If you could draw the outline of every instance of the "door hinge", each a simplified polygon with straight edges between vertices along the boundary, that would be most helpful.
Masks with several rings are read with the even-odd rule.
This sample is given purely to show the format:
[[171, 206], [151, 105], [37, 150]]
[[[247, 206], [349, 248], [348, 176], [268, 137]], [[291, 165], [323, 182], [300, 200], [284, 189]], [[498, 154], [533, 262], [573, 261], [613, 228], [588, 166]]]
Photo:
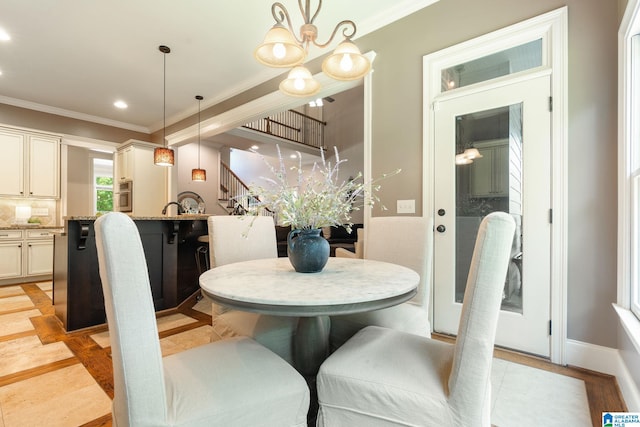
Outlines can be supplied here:
[[549, 107], [549, 112], [552, 112], [553, 110], [553, 99], [550, 95], [548, 102], [549, 100], [548, 109]]
[[551, 209], [549, 209], [549, 223], [552, 224], [553, 222], [553, 210]]
[[549, 320], [549, 326], [548, 333], [551, 337], [552, 333], [552, 322], [553, 321]]

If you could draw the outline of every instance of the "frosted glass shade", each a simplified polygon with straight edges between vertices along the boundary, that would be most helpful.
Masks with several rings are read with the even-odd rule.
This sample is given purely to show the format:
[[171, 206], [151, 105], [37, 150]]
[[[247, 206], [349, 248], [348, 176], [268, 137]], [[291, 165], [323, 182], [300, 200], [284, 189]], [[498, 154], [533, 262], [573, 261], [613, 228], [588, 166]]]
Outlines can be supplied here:
[[345, 81], [353, 80], [361, 78], [369, 72], [371, 65], [369, 60], [361, 54], [357, 46], [349, 40], [345, 40], [339, 44], [332, 54], [323, 61], [322, 68], [324, 73], [333, 79]]
[[161, 166], [174, 166], [174, 152], [171, 148], [159, 147], [154, 149], [154, 164]]
[[320, 84], [315, 80], [307, 68], [301, 66], [297, 66], [290, 71], [287, 78], [280, 83], [279, 87], [282, 92], [288, 95], [298, 97], [304, 97], [313, 95], [319, 92], [320, 88]]
[[306, 56], [305, 50], [295, 39], [288, 29], [277, 23], [268, 31], [262, 44], [255, 50], [254, 55], [257, 60], [261, 63], [268, 66], [282, 68], [291, 67], [296, 65], [302, 63]]
[[192, 169], [192, 181], [206, 181], [206, 170], [202, 169]]

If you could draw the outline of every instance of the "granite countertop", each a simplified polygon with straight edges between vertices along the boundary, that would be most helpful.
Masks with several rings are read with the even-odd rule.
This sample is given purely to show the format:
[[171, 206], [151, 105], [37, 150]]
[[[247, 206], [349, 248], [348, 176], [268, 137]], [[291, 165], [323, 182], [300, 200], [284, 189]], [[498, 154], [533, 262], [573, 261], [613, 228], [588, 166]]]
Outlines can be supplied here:
[[[149, 216], [141, 216], [129, 215], [134, 220], [176, 220], [205, 220], [213, 214], [183, 214], [181, 215], [171, 215]], [[95, 216], [68, 216], [63, 218], [66, 221], [91, 220], [95, 220], [99, 217]]]
[[34, 224], [11, 224], [13, 225], [0, 226], [0, 230], [16, 230], [37, 229], [63, 229], [63, 226], [50, 225]]

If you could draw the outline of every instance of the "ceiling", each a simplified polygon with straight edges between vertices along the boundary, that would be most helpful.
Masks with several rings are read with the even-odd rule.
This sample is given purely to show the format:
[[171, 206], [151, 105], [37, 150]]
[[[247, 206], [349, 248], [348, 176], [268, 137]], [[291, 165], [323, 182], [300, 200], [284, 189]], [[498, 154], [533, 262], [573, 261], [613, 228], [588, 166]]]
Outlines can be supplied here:
[[[163, 125], [163, 62], [166, 58], [166, 125], [197, 113], [198, 107], [195, 95], [203, 95], [203, 109], [287, 71], [263, 67], [253, 57], [253, 52], [273, 23], [270, 0], [223, 1], [219, 0], [66, 0], [44, 1], [4, 0], [0, 4], [0, 27], [10, 35], [11, 41], [0, 41], [0, 102], [147, 133], [161, 129]], [[358, 25], [357, 36], [361, 36], [431, 4], [435, 0], [326, 0], [316, 20], [320, 42], [325, 42], [338, 21], [350, 18]], [[303, 23], [297, 3], [292, 0], [280, 0], [287, 8], [296, 29]], [[112, 105], [117, 100], [124, 100], [129, 107], [121, 111]], [[165, 56], [157, 48], [166, 44], [172, 51]], [[317, 49], [310, 52], [310, 58], [325, 52]], [[319, 3], [315, 0], [311, 2], [312, 10]]]

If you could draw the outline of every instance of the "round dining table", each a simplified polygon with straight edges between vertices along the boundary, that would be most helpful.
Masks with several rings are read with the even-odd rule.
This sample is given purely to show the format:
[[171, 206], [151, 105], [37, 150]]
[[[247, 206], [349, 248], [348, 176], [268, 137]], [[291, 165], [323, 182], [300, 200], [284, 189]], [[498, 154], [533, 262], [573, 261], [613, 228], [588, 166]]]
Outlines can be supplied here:
[[315, 273], [297, 273], [287, 257], [246, 261], [228, 264], [210, 269], [202, 274], [199, 281], [203, 293], [218, 303], [233, 309], [279, 316], [294, 316], [299, 318], [293, 350], [294, 360], [297, 369], [304, 375], [314, 376], [329, 352], [329, 316], [376, 310], [396, 305], [411, 299], [415, 295], [420, 276], [411, 269], [395, 264], [370, 260], [331, 257], [322, 271]]

